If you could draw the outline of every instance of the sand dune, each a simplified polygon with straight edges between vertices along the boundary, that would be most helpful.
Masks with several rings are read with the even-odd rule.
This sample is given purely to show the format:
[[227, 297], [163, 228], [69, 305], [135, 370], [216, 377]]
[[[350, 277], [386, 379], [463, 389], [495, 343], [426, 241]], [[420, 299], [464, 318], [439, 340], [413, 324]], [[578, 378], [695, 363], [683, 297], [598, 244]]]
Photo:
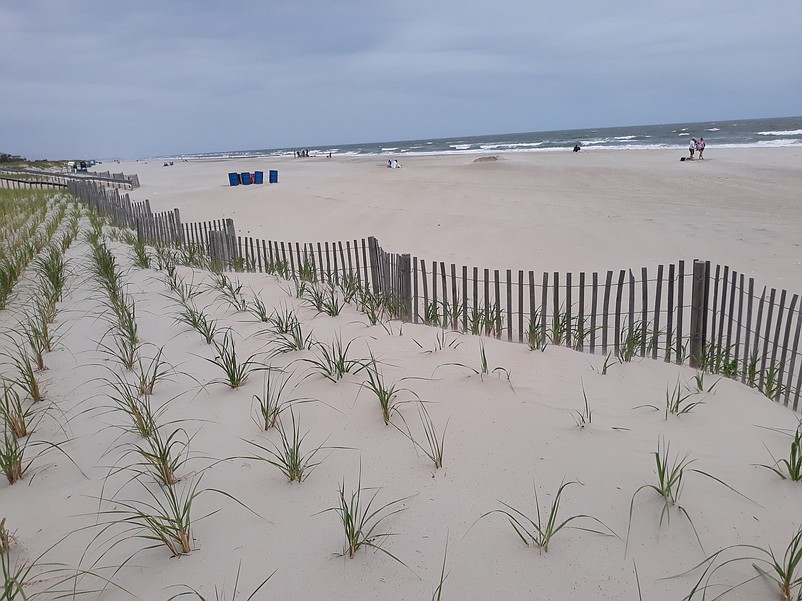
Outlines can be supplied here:
[[[354, 361], [375, 357], [386, 380], [398, 384], [398, 414], [385, 426], [377, 399], [363, 385], [368, 376], [358, 365], [336, 383], [313, 367], [321, 348], [276, 354], [276, 339], [254, 315], [226, 303], [207, 271], [179, 265], [177, 275], [198, 287], [194, 302], [233, 334], [237, 352], [289, 375], [294, 408], [308, 451], [322, 445], [318, 465], [302, 483], [289, 483], [277, 468], [248, 456], [280, 438], [258, 426], [253, 396], [262, 394], [265, 371], [254, 371], [240, 389], [222, 384], [215, 351], [197, 332], [174, 320], [180, 308], [163, 270], [136, 268], [130, 248], [107, 227], [105, 242], [122, 268], [127, 292], [134, 301], [144, 362], [160, 351], [168, 371], [151, 398], [165, 433], [181, 428], [189, 442], [188, 460], [178, 468], [177, 492], [198, 484], [190, 553], [174, 559], [166, 547], [141, 538], [142, 531], [112, 523], [122, 514], [107, 513], [163, 494], [150, 474], [132, 481], [133, 445], [142, 443], [121, 412], [111, 410], [109, 379], [135, 377], [99, 346], [110, 343], [108, 309], [91, 269], [91, 248], [82, 235], [67, 251], [70, 274], [56, 323], [61, 340], [40, 376], [48, 410], [30, 440], [58, 442], [69, 458], [55, 449], [35, 458], [22, 482], [0, 485], [0, 514], [13, 534], [11, 563], [35, 558], [88, 570], [110, 580], [101, 599], [166, 599], [191, 587], [214, 599], [216, 586], [231, 600], [238, 567], [241, 599], [275, 571], [254, 599], [430, 599], [439, 581], [448, 543], [442, 599], [638, 599], [636, 567], [644, 600], [682, 599], [701, 576], [700, 570], [674, 578], [728, 545], [755, 545], [782, 554], [798, 529], [802, 487], [759, 465], [787, 455], [798, 416], [735, 381], [705, 375], [705, 392], [696, 392], [694, 369], [648, 360], [612, 364], [603, 376], [604, 358], [554, 346], [534, 352], [521, 345], [394, 321], [372, 326], [351, 303], [331, 318], [296, 297], [293, 283], [266, 274], [230, 274], [249, 307], [258, 296], [269, 309], [295, 311], [303, 330], [325, 346], [342, 339]], [[513, 155], [482, 164], [455, 157], [405, 158], [402, 170], [386, 170], [379, 159], [279, 159], [280, 185], [230, 189], [224, 183], [231, 163], [128, 164], [122, 170], [139, 173], [143, 186], [133, 197], [150, 198], [156, 209], [176, 208], [198, 220], [231, 216], [248, 235], [313, 241], [375, 234], [387, 248], [490, 266], [560, 269], [602, 269], [695, 256], [728, 261], [764, 280], [790, 286], [799, 279], [798, 253], [793, 250], [802, 225], [791, 189], [800, 184], [797, 150], [711, 152], [710, 159], [685, 166], [663, 152], [643, 154]], [[343, 555], [343, 529], [335, 510], [340, 485], [349, 497], [360, 476], [377, 506], [403, 499], [379, 526], [381, 551], [364, 547], [351, 559]], [[546, 553], [524, 544], [500, 512], [507, 505], [536, 518], [534, 490], [544, 511], [565, 481], [559, 518], [588, 514], [567, 525], [608, 532], [607, 536], [568, 527], [556, 533]], [[679, 499], [662, 518], [664, 500], [644, 485], [656, 484], [655, 454], [662, 445], [673, 462], [688, 459]], [[438, 470], [402, 431], [426, 445], [419, 407], [421, 400], [445, 442], [444, 466]], [[3, 333], [13, 332], [34, 291], [30, 272], [0, 317]], [[749, 561], [731, 564], [713, 575], [710, 584], [731, 586], [757, 574]], [[780, 599], [776, 585], [760, 578], [730, 594], [733, 599]], [[677, 385], [698, 406], [683, 415], [665, 414], [666, 397]], [[580, 426], [584, 392], [593, 421]], [[87, 590], [104, 583], [90, 574], [79, 585]], [[8, 360], [0, 368], [4, 378], [16, 377]], [[491, 374], [480, 374], [483, 346]], [[42, 591], [56, 580], [45, 579], [29, 588]], [[263, 165], [255, 161], [236, 164], [239, 171]]]

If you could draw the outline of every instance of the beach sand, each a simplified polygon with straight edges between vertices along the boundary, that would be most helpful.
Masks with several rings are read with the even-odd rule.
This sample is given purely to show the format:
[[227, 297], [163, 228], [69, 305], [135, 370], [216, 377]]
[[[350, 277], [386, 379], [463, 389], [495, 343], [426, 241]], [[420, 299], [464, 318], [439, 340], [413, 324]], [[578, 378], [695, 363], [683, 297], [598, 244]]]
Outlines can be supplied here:
[[[241, 235], [295, 242], [358, 239], [375, 235], [386, 250], [459, 265], [544, 271], [601, 271], [648, 266], [697, 258], [725, 264], [768, 286], [794, 288], [802, 279], [802, 207], [799, 192], [802, 187], [802, 148], [715, 149], [710, 147], [708, 159], [680, 162], [681, 150], [560, 152], [501, 154], [496, 161], [477, 161], [482, 155], [402, 157], [402, 169], [386, 169], [386, 157], [365, 157], [177, 162], [170, 168], [157, 161], [121, 163], [123, 172], [139, 173], [142, 187], [130, 193], [133, 200], [149, 198], [155, 211], [179, 208], [185, 221], [232, 217]], [[280, 185], [228, 187], [227, 171], [279, 170]]]
[[[786, 455], [799, 416], [740, 383], [722, 378], [713, 390], [691, 397], [702, 403], [685, 415], [664, 415], [666, 397], [676, 385], [693, 387], [694, 369], [643, 359], [613, 366], [602, 376], [604, 358], [554, 346], [536, 353], [521, 345], [396, 322], [373, 326], [350, 305], [336, 318], [320, 314], [295, 297], [292, 284], [264, 274], [233, 274], [249, 303], [258, 295], [268, 307], [294, 309], [307, 332], [326, 345], [340, 337], [355, 360], [375, 356], [387, 381], [397, 383], [400, 416], [385, 426], [376, 398], [364, 386], [365, 370], [332, 383], [313, 369], [314, 350], [279, 354], [268, 363], [291, 374], [292, 397], [315, 400], [294, 405], [308, 451], [323, 445], [318, 465], [303, 483], [288, 483], [275, 467], [247, 457], [278, 439], [277, 431], [259, 431], [252, 395], [262, 395], [264, 372], [256, 372], [236, 391], [220, 383], [213, 350], [193, 331], [173, 320], [179, 309], [161, 271], [135, 268], [127, 245], [110, 240], [133, 298], [146, 360], [160, 350], [172, 369], [151, 398], [166, 432], [181, 427], [191, 440], [189, 460], [179, 471], [178, 491], [201, 481], [193, 512], [193, 553], [179, 558], [117, 524], [103, 531], [120, 502], [153, 502], [146, 490], [159, 493], [151, 479], [131, 483], [130, 468], [137, 436], [122, 430], [124, 415], [110, 410], [108, 379], [113, 372], [133, 378], [98, 347], [108, 328], [99, 286], [89, 277], [90, 249], [82, 237], [67, 252], [72, 272], [56, 324], [63, 339], [40, 375], [50, 409], [31, 439], [59, 442], [69, 458], [54, 450], [35, 458], [23, 482], [0, 485], [0, 516], [15, 535], [11, 550], [15, 563], [36, 558], [90, 570], [111, 579], [102, 599], [167, 599], [188, 585], [214, 599], [216, 586], [230, 601], [239, 568], [239, 600], [276, 572], [253, 599], [431, 599], [447, 557], [442, 599], [638, 599], [635, 565], [644, 600], [679, 600], [689, 593], [701, 572], [676, 577], [727, 545], [753, 544], [782, 554], [800, 525], [801, 483], [784, 480], [760, 465]], [[802, 173], [799, 149], [715, 150], [704, 161], [680, 162], [681, 151], [502, 154], [497, 161], [474, 162], [475, 156], [403, 157], [401, 170], [388, 170], [382, 157], [189, 162], [163, 168], [161, 161], [129, 162], [109, 169], [139, 174], [142, 187], [131, 194], [135, 200], [149, 199], [154, 210], [179, 208], [185, 221], [232, 217], [243, 235], [293, 241], [322, 241], [376, 236], [387, 250], [484, 267], [561, 270], [605, 270], [700, 257], [729, 264], [766, 284], [799, 289], [802, 222], [798, 202]], [[376, 531], [390, 536], [375, 540], [387, 553], [365, 547], [352, 559], [343, 556], [343, 531], [335, 510], [340, 485], [349, 497], [360, 476], [375, 507], [403, 498]], [[210, 286], [211, 274], [181, 266], [177, 273], [202, 287], [195, 303], [235, 333], [238, 354], [265, 362], [274, 342], [254, 315], [236, 311]], [[567, 528], [555, 534], [547, 553], [525, 546], [502, 514], [489, 512], [510, 506], [536, 518], [535, 492], [544, 511], [564, 481], [559, 518], [588, 514], [567, 525], [616, 533], [611, 536]], [[689, 459], [678, 503], [661, 519], [664, 501], [644, 485], [656, 484], [654, 452], [669, 445], [671, 460]], [[423, 401], [445, 443], [444, 467], [437, 470], [400, 430], [426, 445], [417, 401]], [[280, 184], [228, 188], [226, 172], [278, 168]], [[0, 312], [2, 331], [12, 332], [33, 291], [26, 279], [9, 309]], [[779, 599], [776, 585], [760, 578], [730, 594], [733, 599]], [[733, 585], [757, 574], [749, 561], [718, 570], [710, 582]], [[483, 343], [490, 369], [501, 366], [507, 374], [477, 375]], [[578, 428], [576, 414], [584, 408], [583, 390], [592, 411], [592, 423]], [[103, 582], [87, 576], [80, 586], [92, 589]], [[1, 374], [13, 378], [13, 368], [5, 362]], [[718, 378], [705, 376], [708, 389]]]

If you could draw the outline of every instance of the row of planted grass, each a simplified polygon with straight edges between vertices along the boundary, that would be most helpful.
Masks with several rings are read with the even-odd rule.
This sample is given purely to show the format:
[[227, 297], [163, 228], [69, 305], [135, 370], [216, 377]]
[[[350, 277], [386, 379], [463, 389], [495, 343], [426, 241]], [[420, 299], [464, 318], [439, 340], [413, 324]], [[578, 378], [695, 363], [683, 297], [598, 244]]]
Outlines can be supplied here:
[[[350, 554], [350, 549], [357, 549], [361, 546], [371, 546], [366, 543], [380, 544], [382, 537], [379, 525], [383, 519], [390, 516], [397, 506], [395, 501], [385, 505], [375, 504], [375, 495], [371, 494], [363, 496], [360, 491], [364, 491], [360, 479], [355, 491], [348, 492], [343, 485], [339, 491], [340, 502], [336, 507], [332, 507], [330, 511], [336, 511], [343, 523], [343, 527], [347, 538], [349, 531], [365, 535], [360, 546], [358, 537], [355, 541], [347, 540], [346, 551]], [[375, 374], [381, 373], [375, 360], [371, 363], [367, 357], [357, 358], [350, 356], [348, 351], [350, 343], [343, 344], [336, 341], [329, 345], [321, 345], [325, 352], [314, 344], [310, 345], [312, 349], [321, 351], [313, 358], [303, 357], [310, 360], [305, 363], [312, 368], [311, 373], [320, 375], [335, 382], [339, 381], [345, 373], [355, 374], [364, 371], [369, 374], [372, 366]], [[220, 292], [221, 300], [237, 311], [247, 311], [247, 307], [254, 306], [254, 316], [266, 323], [271, 323], [271, 319], [279, 323], [278, 327], [284, 332], [291, 332], [296, 328], [301, 329], [300, 320], [295, 316], [293, 311], [284, 307], [276, 307], [271, 310], [267, 307], [257, 308], [258, 303], [255, 299], [251, 302], [245, 301], [244, 305], [240, 300], [244, 300], [241, 288], [238, 283], [229, 279], [227, 283], [221, 279]], [[671, 485], [672, 479], [676, 484], [676, 467], [679, 466], [680, 481], [683, 473], [688, 464], [679, 457], [671, 458], [665, 449], [664, 453], [656, 455], [662, 458], [658, 463], [658, 477], [660, 473], [661, 460], [663, 467], [663, 478], [652, 490], [659, 493], [668, 490], [667, 496], [661, 493], [661, 497], [670, 499], [671, 507], [676, 501], [676, 496], [678, 496], [678, 487], [674, 489], [677, 495], [672, 498]], [[537, 516], [531, 518], [531, 526], [537, 525], [547, 536], [547, 541], [564, 527], [568, 528], [568, 523], [577, 522], [583, 516], [579, 515], [558, 519], [559, 502], [556, 509], [546, 508], [541, 517], [540, 503], [536, 503], [537, 511]], [[290, 410], [290, 417], [287, 421], [293, 424], [286, 429], [281, 428], [285, 436], [280, 436], [280, 445], [291, 450], [298, 448], [301, 452], [295, 455], [302, 458], [309, 455], [314, 448], [304, 452], [300, 445], [294, 445], [293, 440], [302, 442], [303, 436], [299, 435], [300, 429], [295, 421], [295, 414]], [[159, 507], [163, 508], [170, 505], [169, 499], [165, 506], [155, 501], [143, 510], [143, 506], [139, 503], [133, 503], [127, 507], [123, 505], [126, 516], [144, 519], [147, 515], [151, 518], [160, 513]], [[192, 286], [179, 278], [174, 280], [175, 286], [173, 290], [180, 299], [197, 299], [198, 295], [193, 293]], [[223, 340], [212, 336], [212, 343], [229, 344], [234, 356], [236, 357], [236, 348], [234, 344], [232, 331], [221, 327], [220, 330]], [[246, 368], [244, 375], [246, 376], [266, 365], [266, 363], [259, 361], [260, 357], [250, 357], [254, 360], [251, 365], [247, 365], [249, 360], [245, 360]], [[535, 546], [542, 547], [536, 543], [535, 539], [542, 540], [539, 529], [530, 530], [535, 536], [529, 541], [526, 534], [521, 537], [525, 542], [534, 542]], [[531, 515], [524, 512], [517, 513], [511, 506], [505, 506], [509, 512], [520, 519], [522, 523], [529, 524], [524, 521], [524, 516]], [[392, 390], [395, 384], [382, 382], [378, 388], [385, 391]], [[277, 393], [277, 398], [274, 393], [273, 406], [282, 405], [281, 400], [283, 393]], [[274, 391], [287, 382], [278, 376], [274, 383]], [[301, 282], [296, 282], [294, 292], [290, 286], [288, 293], [292, 295], [297, 295], [298, 288], [303, 288]], [[587, 424], [591, 421], [591, 410], [586, 402]], [[121, 523], [117, 519], [120, 515], [113, 516], [109, 515], [112, 519], [112, 523], [117, 524]], [[228, 380], [228, 374], [223, 366], [219, 366], [226, 375], [221, 379]], [[136, 384], [132, 384], [131, 392], [138, 395], [140, 390], [134, 390]], [[243, 361], [234, 359], [233, 365], [243, 365]], [[152, 465], [149, 460], [143, 460], [142, 465], [148, 466]], [[186, 498], [194, 499], [193, 492], [190, 487], [190, 492]], [[182, 506], [180, 494], [175, 507]], [[316, 308], [312, 297], [309, 302], [309, 306]], [[269, 316], [266, 322], [260, 318], [262, 314]], [[682, 402], [671, 402], [678, 407], [683, 406]], [[291, 334], [281, 333], [281, 339], [288, 335], [292, 338]], [[276, 371], [268, 371], [268, 376], [275, 375]], [[155, 472], [152, 477], [157, 480], [159, 472]], [[310, 340], [314, 343], [321, 344], [311, 338], [311, 333], [309, 333]], [[302, 291], [301, 300], [308, 297]], [[224, 342], [227, 335], [231, 338], [228, 343]], [[671, 411], [672, 414], [684, 414], [678, 410], [677, 412]], [[276, 420], [272, 425], [281, 424], [280, 420]], [[229, 295], [232, 290], [238, 293], [233, 296]], [[234, 303], [229, 302], [227, 296], [231, 296]], [[274, 458], [270, 453], [265, 452], [264, 455]], [[287, 445], [283, 445], [283, 440], [290, 441]], [[277, 451], [282, 447], [279, 446], [271, 449]], [[354, 368], [342, 370], [342, 366]], [[376, 394], [381, 406], [380, 394]], [[389, 398], [391, 402], [394, 396], [390, 394]], [[276, 459], [274, 465], [282, 462]], [[345, 294], [341, 289], [337, 294]], [[327, 360], [327, 351], [329, 357], [334, 360]], [[368, 517], [378, 521], [371, 522]], [[516, 530], [520, 536], [523, 531]], [[171, 278], [168, 270], [167, 279]], [[286, 473], [288, 480], [293, 480]], [[161, 438], [169, 439], [169, 435]], [[307, 475], [312, 470], [306, 470]], [[633, 502], [638, 491], [633, 496]], [[487, 363], [486, 356], [483, 364]], [[366, 384], [371, 381], [370, 376]], [[252, 366], [253, 370], [246, 369]], [[269, 394], [262, 395], [267, 398]], [[559, 498], [561, 492], [556, 496]], [[399, 498], [398, 502], [404, 500]], [[284, 327], [289, 323], [289, 327]], [[445, 342], [443, 346], [448, 346]], [[235, 369], [233, 373], [238, 373]], [[229, 385], [229, 381], [224, 382]]]
[[[661, 440], [655, 453], [657, 482], [640, 487], [633, 495], [630, 510], [630, 525], [636, 499], [641, 491], [651, 491], [663, 499], [662, 521], [669, 511], [678, 511], [693, 526], [690, 514], [677, 503], [683, 480], [695, 473], [709, 478], [738, 493], [715, 475], [690, 466], [695, 461], [688, 455], [674, 456], [669, 453], [670, 444]], [[584, 530], [612, 534], [609, 529], [592, 516], [580, 514], [558, 519], [559, 500], [568, 483], [563, 483], [554, 497], [553, 503], [542, 512], [536, 496], [536, 513], [534, 517], [505, 504], [502, 509], [490, 511], [484, 517], [500, 512], [509, 520], [517, 535], [527, 544], [531, 543], [547, 552], [550, 539], [574, 520], [597, 521], [603, 529], [581, 526]], [[365, 386], [374, 392], [382, 407], [385, 423], [389, 423], [392, 403], [396, 392], [395, 384], [385, 385], [375, 361], [348, 358], [349, 343], [344, 345], [338, 338], [330, 345], [320, 345], [320, 352], [316, 358], [302, 360], [309, 363], [315, 372], [335, 383], [345, 374], [373, 367]], [[359, 531], [370, 535], [363, 542], [381, 539], [381, 535], [374, 536], [381, 521], [396, 511], [395, 505], [406, 499], [401, 499], [382, 505], [374, 506], [375, 494], [366, 502], [361, 500], [361, 478], [356, 491], [349, 494], [341, 486], [339, 506], [330, 509], [339, 513], [346, 534], [348, 555], [352, 555], [361, 546], [359, 540], [352, 539]], [[294, 313], [285, 306], [269, 311], [257, 297], [250, 303], [245, 297], [240, 284], [223, 274], [217, 274], [217, 285], [221, 299], [237, 312], [250, 312], [260, 321], [270, 324], [272, 333], [290, 342], [305, 339], [298, 335], [300, 323]], [[283, 398], [288, 380], [267, 375], [263, 396], [257, 396], [265, 429], [281, 423], [276, 417], [292, 403]], [[688, 414], [703, 402], [691, 399], [693, 395], [711, 391], [715, 384], [705, 390], [703, 371], [695, 379], [696, 391], [680, 389], [679, 383], [666, 391], [665, 416]], [[318, 312], [336, 316], [340, 310], [329, 312], [322, 300], [336, 298], [334, 286], [321, 287], [296, 278], [287, 291]], [[187, 303], [199, 293], [187, 287], [186, 282], [173, 280], [170, 286], [177, 293], [184, 310], [179, 320], [193, 327], [201, 320], [185, 318], [203, 312]], [[784, 477], [792, 477], [799, 469], [799, 429], [797, 429], [788, 459], [775, 460], [773, 464], [763, 466]], [[282, 429], [280, 437], [285, 457], [313, 458], [320, 448], [313, 448], [305, 455], [287, 439], [301, 443], [294, 412], [289, 412], [292, 423], [291, 438]], [[640, 347], [641, 337], [648, 336], [646, 328], [640, 327], [631, 336], [624, 336], [619, 362], [630, 362], [635, 354], [632, 349]], [[783, 589], [787, 577], [795, 577], [795, 563], [784, 565], [775, 561], [774, 579]], [[278, 467], [290, 481], [295, 480], [276, 448], [259, 447], [270, 454], [268, 462]], [[592, 413], [585, 394], [584, 411], [575, 412], [582, 417], [576, 424], [583, 427], [592, 421]], [[313, 340], [307, 344], [282, 344], [279, 348], [285, 352], [315, 348], [317, 342]], [[483, 370], [474, 373], [488, 373], [486, 353], [481, 352]], [[437, 431], [426, 431], [427, 441], [438, 440]], [[691, 595], [704, 591], [705, 586], [698, 583]], [[787, 553], [794, 554], [795, 536], [789, 546]], [[764, 559], [771, 556], [768, 550], [764, 550]], [[359, 516], [373, 521], [359, 522]], [[441, 449], [445, 438], [439, 437]], [[440, 349], [449, 344], [444, 341]]]

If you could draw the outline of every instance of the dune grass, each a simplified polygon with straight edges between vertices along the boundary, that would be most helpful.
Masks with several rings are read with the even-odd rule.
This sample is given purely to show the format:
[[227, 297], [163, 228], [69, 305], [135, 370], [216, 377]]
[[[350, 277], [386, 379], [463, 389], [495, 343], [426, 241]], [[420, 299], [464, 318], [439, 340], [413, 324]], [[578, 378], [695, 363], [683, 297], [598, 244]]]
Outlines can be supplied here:
[[214, 359], [202, 358], [208, 362], [215, 365], [223, 371], [223, 378], [213, 381], [217, 383], [223, 383], [231, 388], [236, 389], [244, 385], [252, 373], [270, 369], [258, 360], [260, 353], [254, 353], [243, 359], [237, 353], [232, 330], [227, 329], [221, 342], [213, 341], [215, 355]]
[[[533, 545], [540, 551], [547, 553], [552, 539], [563, 529], [575, 529], [602, 535], [614, 535], [616, 534], [597, 518], [584, 514], [575, 514], [561, 520], [558, 516], [563, 493], [568, 486], [581, 484], [577, 481], [563, 481], [558, 488], [551, 504], [545, 511], [541, 512], [537, 491], [537, 487], [533, 484], [536, 514], [532, 517], [506, 503], [500, 502], [504, 509], [495, 509], [480, 516], [479, 520], [494, 514], [500, 514], [506, 517], [509, 523], [515, 532], [527, 546]], [[603, 530], [593, 527], [587, 527], [575, 525], [568, 525], [577, 520], [583, 520], [598, 524]]]
[[189, 456], [189, 436], [183, 428], [175, 428], [166, 436], [161, 432], [164, 427], [153, 426], [150, 431], [148, 436], [141, 442], [133, 444], [133, 450], [142, 460], [141, 465], [150, 470], [159, 484], [165, 486], [173, 486], [179, 481], [178, 470], [185, 465]]
[[353, 558], [360, 549], [366, 548], [381, 552], [405, 566], [404, 562], [383, 547], [383, 542], [390, 536], [389, 532], [384, 532], [382, 526], [387, 519], [405, 509], [404, 504], [410, 497], [404, 497], [382, 504], [376, 503], [376, 498], [382, 489], [367, 488], [362, 486], [362, 472], [360, 463], [359, 475], [356, 488], [347, 494], [344, 479], [340, 485], [338, 491], [338, 504], [323, 511], [336, 513], [340, 519], [344, 536], [343, 556]]
[[400, 431], [433, 463], [435, 469], [439, 469], [443, 467], [443, 461], [445, 449], [445, 434], [450, 420], [447, 420], [443, 428], [442, 432], [439, 432], [432, 419], [424, 403], [418, 403], [418, 412], [424, 434], [425, 441], [425, 445], [417, 441], [412, 434], [405, 419], [402, 417], [406, 430], [396, 427]]
[[176, 322], [185, 324], [199, 333], [207, 344], [210, 345], [214, 342], [219, 330], [217, 321], [211, 318], [203, 309], [199, 309], [190, 301], [183, 306], [183, 310], [178, 313], [175, 317]]
[[791, 442], [787, 458], [777, 459], [769, 452], [774, 462], [770, 465], [761, 465], [759, 466], [770, 470], [776, 474], [781, 478], [796, 482], [802, 481], [802, 419], [798, 425], [795, 432], [791, 437]]
[[276, 468], [284, 475], [289, 482], [303, 482], [321, 462], [314, 459], [324, 448], [323, 444], [308, 450], [303, 449], [305, 439], [308, 433], [301, 434], [300, 427], [300, 419], [296, 418], [294, 411], [290, 408], [290, 424], [285, 424], [285, 420], [278, 416], [275, 428], [279, 436], [279, 444], [270, 441], [270, 446], [251, 441], [246, 442], [265, 454], [255, 453], [248, 458], [255, 460], [263, 461]]
[[[707, 599], [709, 591], [715, 589], [714, 599], [719, 599], [755, 580], [762, 579], [774, 585], [774, 595], [766, 599], [776, 598], [782, 601], [799, 601], [802, 597], [802, 528], [798, 528], [791, 538], [780, 557], [771, 547], [767, 548], [751, 544], [737, 544], [728, 546], [710, 555], [691, 569], [673, 577], [680, 577], [694, 572], [702, 568], [700, 576], [687, 596], [682, 600]], [[721, 568], [749, 561], [755, 570], [755, 575], [734, 584], [711, 582]]]
[[591, 410], [586, 392], [582, 382], [582, 392], [584, 403], [583, 410], [574, 410], [572, 413], [576, 426], [582, 429], [588, 426], [592, 423], [592, 415], [593, 411]]
[[[241, 562], [238, 567], [230, 599], [226, 596], [224, 588], [214, 587], [214, 599], [203, 596], [197, 589], [185, 584], [177, 585], [177, 588], [182, 588], [183, 590], [169, 597], [167, 601], [173, 601], [180, 598], [189, 596], [195, 598], [199, 601], [236, 601], [239, 591], [239, 583], [241, 566]], [[249, 601], [253, 600], [258, 592], [263, 588], [276, 572], [274, 571], [264, 579], [248, 596], [244, 601]]]
[[371, 361], [366, 365], [365, 370], [368, 376], [368, 380], [360, 384], [360, 388], [368, 390], [375, 396], [380, 406], [382, 418], [385, 424], [388, 425], [393, 414], [399, 411], [399, 404], [397, 400], [397, 395], [402, 391], [412, 392], [407, 389], [398, 387], [396, 383], [388, 384], [385, 380], [384, 376], [379, 367], [375, 357], [371, 356]]
[[257, 423], [262, 430], [266, 431], [276, 426], [279, 416], [286, 409], [297, 399], [287, 399], [285, 393], [290, 377], [282, 377], [281, 372], [268, 368], [263, 383], [263, 390], [261, 395], [253, 395], [252, 400], [256, 406]]
[[636, 489], [631, 498], [626, 542], [628, 546], [631, 529], [635, 500], [641, 491], [651, 491], [659, 497], [663, 504], [660, 515], [659, 523], [661, 527], [664, 519], [670, 523], [671, 511], [673, 507], [677, 507], [679, 513], [686, 518], [693, 531], [700, 548], [705, 551], [697, 530], [687, 510], [678, 504], [686, 476], [692, 474], [703, 476], [722, 485], [750, 502], [754, 502], [719, 478], [705, 471], [690, 467], [696, 460], [691, 458], [689, 452], [682, 456], [676, 455], [672, 457], [670, 451], [670, 443], [661, 438], [658, 442], [657, 450], [652, 453], [655, 459], [657, 483], [645, 484]]
[[0, 392], [0, 420], [17, 439], [23, 438], [29, 435], [32, 429], [32, 423], [35, 412], [33, 406], [26, 407], [12, 385], [3, 379], [1, 383], [3, 388]]
[[133, 370], [135, 375], [138, 395], [148, 397], [153, 394], [156, 384], [161, 381], [166, 380], [170, 373], [174, 371], [173, 368], [162, 359], [163, 353], [163, 347], [158, 347], [153, 357], [147, 360], [143, 360], [140, 353], [138, 353], [137, 360]]
[[26, 348], [19, 343], [15, 343], [15, 350], [5, 354], [10, 360], [17, 375], [10, 380], [20, 389], [25, 392], [28, 397], [34, 402], [44, 401], [45, 397], [37, 375], [34, 363], [31, 359]]
[[322, 343], [316, 343], [317, 352], [315, 358], [306, 358], [301, 360], [310, 364], [313, 372], [318, 374], [335, 383], [341, 379], [347, 374], [355, 374], [367, 368], [369, 361], [361, 359], [348, 358], [348, 353], [354, 340], [349, 341], [344, 347], [339, 334], [329, 346]]

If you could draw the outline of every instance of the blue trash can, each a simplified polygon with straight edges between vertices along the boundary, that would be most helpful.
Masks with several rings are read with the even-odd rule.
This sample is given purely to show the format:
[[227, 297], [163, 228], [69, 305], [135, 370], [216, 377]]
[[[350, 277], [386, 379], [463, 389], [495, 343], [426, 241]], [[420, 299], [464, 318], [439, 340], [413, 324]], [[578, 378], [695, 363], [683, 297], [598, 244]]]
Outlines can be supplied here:
[[269, 183], [278, 183], [278, 170], [270, 170], [269, 173]]
[[230, 185], [231, 186], [236, 186], [240, 184], [239, 174], [235, 172], [236, 173], [230, 173], [228, 174]]
[[264, 182], [264, 173], [261, 171], [255, 171], [254, 176], [254, 184], [263, 184]]
[[250, 172], [242, 172], [241, 175], [241, 181], [243, 185], [249, 185], [252, 183], [251, 176]]

